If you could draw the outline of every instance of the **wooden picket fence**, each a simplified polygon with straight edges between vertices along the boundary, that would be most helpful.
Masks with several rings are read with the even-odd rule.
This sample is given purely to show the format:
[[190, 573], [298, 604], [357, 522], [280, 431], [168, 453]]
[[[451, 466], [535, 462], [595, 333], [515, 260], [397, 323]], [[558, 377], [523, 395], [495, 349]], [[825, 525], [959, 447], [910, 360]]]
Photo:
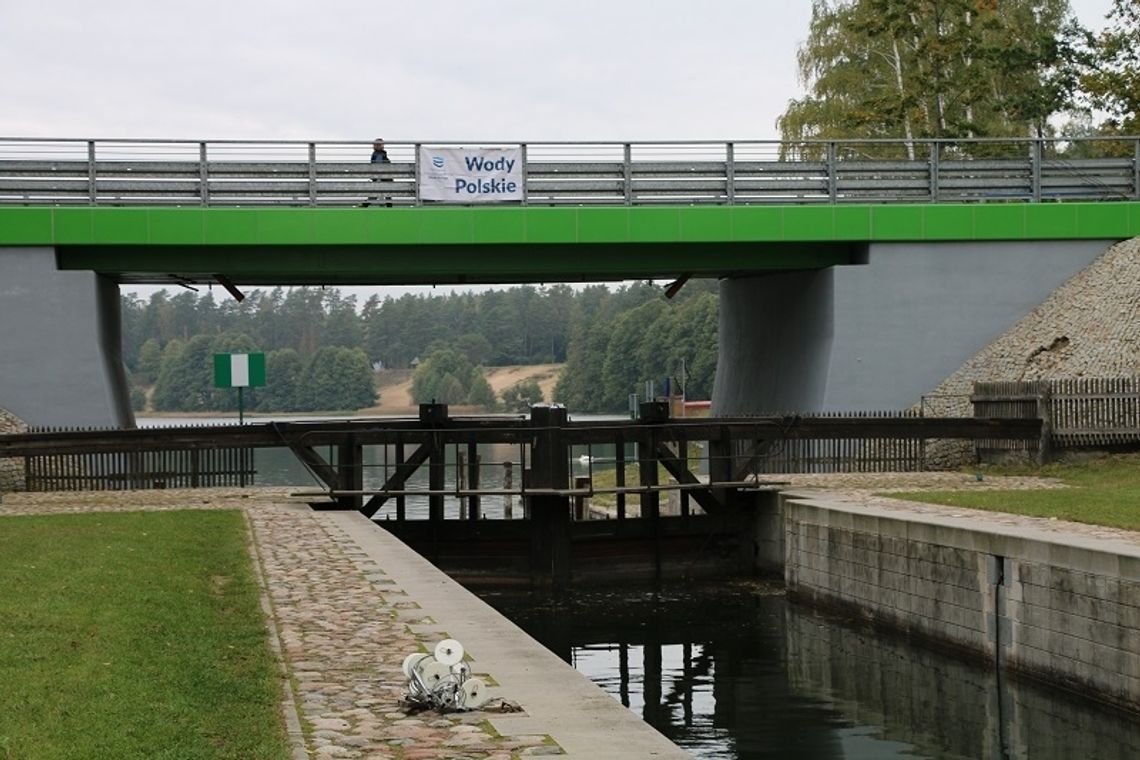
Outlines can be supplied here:
[[[1047, 434], [1047, 445], [1055, 449], [1116, 447], [1140, 444], [1140, 377], [1121, 378], [1072, 378], [1032, 381], [979, 382], [975, 384], [972, 400], [976, 417], [1043, 418]], [[1002, 449], [1002, 442], [987, 442], [987, 448]]]
[[149, 450], [37, 455], [24, 458], [26, 491], [141, 490], [145, 489], [249, 486], [254, 484], [255, 476], [253, 448], [202, 448], [175, 450]]
[[1140, 377], [1125, 378], [1098, 378], [1066, 379], [1052, 381], [1050, 411], [1054, 446], [1065, 448], [1127, 445], [1140, 442]]
[[[888, 472], [912, 472], [925, 470], [927, 438], [914, 437], [861, 437], [837, 439], [833, 438], [821, 439], [786, 437], [749, 446], [738, 444], [736, 454], [738, 469], [757, 474], [791, 473]], [[817, 418], [922, 418], [921, 410], [891, 410], [881, 411], [818, 413], [798, 416]]]

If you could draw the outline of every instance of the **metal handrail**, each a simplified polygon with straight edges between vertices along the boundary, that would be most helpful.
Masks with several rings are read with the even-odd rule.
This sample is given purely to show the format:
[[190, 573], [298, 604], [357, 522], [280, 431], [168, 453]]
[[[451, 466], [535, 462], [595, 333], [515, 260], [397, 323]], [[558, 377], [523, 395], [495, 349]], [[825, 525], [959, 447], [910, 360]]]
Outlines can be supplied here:
[[387, 142], [391, 164], [369, 165], [370, 143], [358, 141], [203, 140], [173, 139], [0, 137], [0, 205], [243, 206], [361, 206], [382, 195], [388, 206], [421, 205], [417, 158], [422, 147], [520, 147], [524, 157], [524, 205], [720, 205], [842, 203], [1140, 200], [1140, 137], [1057, 139], [998, 138], [893, 140], [889, 139], [812, 140], [791, 143], [772, 140], [598, 142], [594, 141], [525, 142], [440, 140]]

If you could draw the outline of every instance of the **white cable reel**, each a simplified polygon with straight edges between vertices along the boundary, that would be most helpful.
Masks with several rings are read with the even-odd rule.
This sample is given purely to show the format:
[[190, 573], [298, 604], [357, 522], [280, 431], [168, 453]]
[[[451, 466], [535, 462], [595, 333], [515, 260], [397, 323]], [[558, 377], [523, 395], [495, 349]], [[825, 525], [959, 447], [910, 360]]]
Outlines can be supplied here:
[[486, 685], [482, 679], [476, 677], [465, 680], [462, 684], [461, 689], [463, 696], [462, 704], [469, 709], [475, 709], [486, 703], [489, 698]]
[[481, 679], [471, 677], [469, 665], [463, 660], [465, 652], [461, 643], [453, 639], [445, 639], [437, 644], [431, 655], [419, 652], [410, 654], [403, 659], [402, 669], [408, 680], [407, 702], [420, 708], [447, 711], [457, 711], [475, 709], [486, 703], [489, 698], [485, 682]]
[[452, 639], [444, 639], [437, 644], [434, 650], [435, 659], [439, 662], [449, 666], [459, 663], [464, 658], [464, 650], [462, 644], [456, 640]]

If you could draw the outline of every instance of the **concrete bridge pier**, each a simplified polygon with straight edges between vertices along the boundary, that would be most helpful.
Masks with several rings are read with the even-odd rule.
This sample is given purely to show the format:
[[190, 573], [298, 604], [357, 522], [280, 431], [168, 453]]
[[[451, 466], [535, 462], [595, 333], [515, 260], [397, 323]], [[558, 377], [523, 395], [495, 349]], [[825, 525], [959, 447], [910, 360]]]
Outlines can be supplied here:
[[[787, 412], [868, 411], [906, 408], [918, 402], [990, 342], [999, 337], [1107, 250], [1113, 240], [1087, 240], [876, 243], [847, 265], [816, 270], [723, 279], [720, 286], [719, 355], [713, 397], [713, 414], [723, 416]], [[1095, 335], [1062, 334], [1067, 327], [1041, 333], [1042, 347], [1059, 338], [1096, 340]]]
[[720, 280], [719, 353], [712, 403], [713, 412], [718, 417], [784, 411], [788, 412], [819, 409], [824, 401], [834, 332], [834, 271], [830, 268]]
[[22, 420], [34, 425], [135, 427], [122, 357], [121, 322], [118, 284], [111, 279], [86, 271], [58, 271], [53, 247], [0, 247], [0, 405]]

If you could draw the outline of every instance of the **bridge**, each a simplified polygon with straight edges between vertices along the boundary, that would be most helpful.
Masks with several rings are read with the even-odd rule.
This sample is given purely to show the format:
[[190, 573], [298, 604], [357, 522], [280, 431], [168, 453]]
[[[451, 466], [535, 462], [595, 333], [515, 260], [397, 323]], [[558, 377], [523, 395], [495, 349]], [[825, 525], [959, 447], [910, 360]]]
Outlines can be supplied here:
[[1140, 234], [1140, 138], [1056, 142], [1047, 140], [607, 143], [518, 143], [480, 146], [515, 150], [521, 158], [521, 193], [511, 204], [453, 204], [426, 199], [423, 164], [428, 151], [466, 143], [390, 143], [388, 164], [368, 164], [368, 146], [357, 142], [0, 139], [0, 353], [11, 368], [0, 387], [0, 405], [37, 424], [132, 424], [119, 353], [118, 286], [124, 283], [219, 284], [239, 298], [247, 285], [457, 284], [721, 278], [721, 354], [714, 405], [723, 414], [776, 409], [879, 408], [909, 404], [997, 331], [1011, 323], [1116, 241]]

